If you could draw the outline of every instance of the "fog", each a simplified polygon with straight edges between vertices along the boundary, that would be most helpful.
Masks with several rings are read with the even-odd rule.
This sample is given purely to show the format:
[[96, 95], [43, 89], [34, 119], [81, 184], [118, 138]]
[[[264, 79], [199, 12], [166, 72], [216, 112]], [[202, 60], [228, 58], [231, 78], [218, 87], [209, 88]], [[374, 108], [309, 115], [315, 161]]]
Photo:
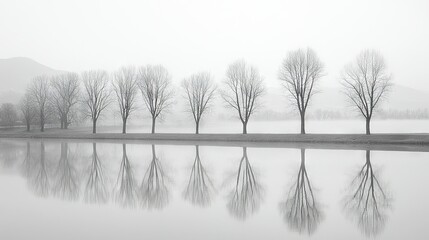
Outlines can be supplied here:
[[[287, 52], [300, 47], [312, 47], [326, 65], [326, 75], [322, 82], [322, 86], [337, 86], [339, 71], [363, 49], [374, 48], [383, 54], [393, 75], [394, 83], [423, 90], [429, 90], [426, 80], [426, 57], [429, 53], [429, 2], [423, 0], [401, 1], [343, 1], [339, 0], [321, 1], [200, 1], [193, 0], [167, 1], [58, 1], [2, 0], [0, 4], [0, 29], [2, 33], [0, 58], [28, 57], [55, 69], [71, 71], [82, 71], [88, 69], [105, 69], [111, 71], [125, 65], [163, 64], [171, 73], [175, 82], [198, 71], [211, 71], [217, 81], [223, 79], [227, 65], [238, 59], [245, 59], [259, 68], [267, 83], [276, 86], [278, 69]], [[8, 86], [7, 80], [1, 79], [2, 89]]]

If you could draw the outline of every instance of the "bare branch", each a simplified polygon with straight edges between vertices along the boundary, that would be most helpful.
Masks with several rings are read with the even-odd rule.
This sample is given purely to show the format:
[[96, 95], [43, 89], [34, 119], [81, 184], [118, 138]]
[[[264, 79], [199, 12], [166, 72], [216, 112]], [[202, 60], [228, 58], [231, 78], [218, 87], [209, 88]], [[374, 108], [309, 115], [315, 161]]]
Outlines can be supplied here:
[[324, 67], [323, 64], [312, 49], [308, 49], [304, 50], [300, 49], [295, 51], [290, 52], [284, 60], [279, 72], [279, 78], [283, 83], [288, 95], [293, 103], [296, 105], [301, 117], [301, 133], [305, 134], [305, 114], [309, 103], [312, 96], [316, 93], [315, 89], [319, 80], [320, 80], [323, 75], [323, 71]]
[[93, 123], [93, 133], [96, 133], [96, 125], [97, 121], [102, 113], [107, 108], [111, 101], [110, 96], [111, 91], [109, 88], [109, 81], [107, 72], [100, 70], [96, 71], [87, 71], [82, 73], [82, 78], [84, 85], [84, 93], [83, 102], [86, 107], [84, 114], [92, 119]]
[[135, 67], [130, 66], [128, 67], [123, 67], [114, 73], [113, 82], [113, 88], [116, 95], [120, 113], [122, 118], [123, 125], [122, 133], [126, 133], [126, 123], [130, 115], [136, 108], [135, 103], [138, 90], [136, 70]]
[[214, 94], [216, 89], [215, 85], [210, 74], [206, 72], [200, 72], [202, 73], [195, 74], [187, 78], [182, 81], [182, 86], [185, 91], [189, 106], [190, 111], [193, 117], [196, 124], [196, 133], [199, 134], [199, 124], [203, 115], [206, 111], [210, 105], [211, 100], [214, 98]]
[[366, 120], [366, 133], [370, 135], [370, 121], [376, 108], [379, 104], [380, 100], [385, 97], [391, 86], [391, 75], [387, 71], [387, 67], [383, 58], [380, 54], [373, 50], [365, 50], [358, 56], [354, 62], [345, 67], [341, 77], [341, 82], [343, 86], [345, 94], [356, 108], [363, 115]]
[[225, 87], [221, 92], [221, 96], [228, 106], [236, 110], [243, 125], [243, 133], [247, 134], [247, 124], [251, 116], [257, 108], [260, 96], [264, 93], [263, 78], [259, 74], [258, 70], [254, 66], [249, 66], [243, 61], [237, 61], [228, 67], [226, 75], [226, 79], [224, 83]]
[[160, 65], [153, 66], [149, 65], [139, 69], [138, 74], [138, 84], [142, 94], [144, 102], [152, 117], [152, 133], [155, 133], [155, 122], [158, 117], [172, 104], [173, 93], [171, 89], [171, 78], [166, 68]]

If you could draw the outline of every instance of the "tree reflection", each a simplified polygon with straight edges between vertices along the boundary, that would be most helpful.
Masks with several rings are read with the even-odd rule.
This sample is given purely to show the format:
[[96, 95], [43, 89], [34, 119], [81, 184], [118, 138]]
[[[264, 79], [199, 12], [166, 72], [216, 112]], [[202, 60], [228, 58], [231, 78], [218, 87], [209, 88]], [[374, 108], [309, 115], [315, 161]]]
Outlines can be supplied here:
[[367, 237], [377, 236], [382, 230], [384, 228], [387, 217], [387, 211], [390, 206], [391, 200], [383, 189], [382, 185], [378, 179], [371, 163], [370, 154], [370, 150], [366, 150], [366, 162], [352, 181], [349, 188], [349, 192], [345, 199], [344, 207], [348, 214], [357, 222], [360, 229]]
[[231, 214], [239, 219], [243, 220], [258, 210], [262, 199], [262, 188], [259, 183], [258, 183], [251, 165], [248, 158], [247, 152], [247, 148], [243, 146], [243, 155], [240, 162], [235, 183], [235, 187], [231, 192], [229, 201], [227, 205], [228, 209]]
[[109, 194], [107, 190], [106, 185], [103, 165], [102, 164], [97, 153], [96, 142], [92, 143], [93, 151], [90, 164], [89, 171], [89, 176], [86, 185], [84, 194], [84, 198], [86, 202], [91, 203], [106, 203], [109, 198]]
[[79, 177], [71, 159], [69, 157], [69, 150], [68, 143], [63, 142], [61, 145], [61, 154], [56, 173], [57, 176], [56, 183], [53, 188], [53, 193], [57, 196], [63, 199], [68, 200], [77, 200], [80, 194], [79, 181]]
[[[36, 195], [42, 197], [46, 197], [49, 195], [50, 191], [50, 186], [47, 168], [47, 165], [45, 157], [45, 145], [43, 141], [40, 144], [40, 152], [39, 159], [36, 158], [35, 164], [34, 164], [32, 169], [29, 174], [29, 179], [28, 177], [30, 187], [35, 194]], [[30, 151], [30, 149], [27, 150]], [[27, 155], [29, 154], [28, 152]]]
[[137, 185], [134, 176], [133, 170], [128, 157], [126, 149], [126, 144], [123, 144], [123, 154], [119, 172], [116, 185], [115, 197], [115, 201], [119, 204], [124, 207], [135, 207], [137, 200]]
[[212, 182], [208, 176], [206, 171], [201, 162], [199, 152], [199, 146], [195, 146], [195, 159], [191, 171], [187, 187], [184, 193], [184, 198], [189, 201], [194, 205], [197, 205], [202, 207], [210, 205], [211, 200], [211, 196], [213, 188], [214, 188]]
[[34, 167], [34, 164], [31, 151], [31, 145], [29, 141], [27, 141], [26, 144], [26, 148], [24, 160], [22, 163], [22, 169], [24, 176], [29, 177], [30, 177], [32, 171]]
[[152, 145], [152, 160], [143, 178], [140, 188], [140, 194], [141, 206], [146, 208], [153, 209], [151, 208], [161, 209], [166, 206], [169, 200], [169, 193], [166, 184], [165, 174], [161, 163], [156, 155], [155, 146], [156, 145]]
[[296, 180], [290, 189], [286, 201], [280, 204], [280, 209], [285, 221], [286, 221], [290, 228], [301, 233], [306, 232], [309, 234], [313, 234], [323, 217], [317, 202], [314, 193], [311, 183], [307, 174], [305, 163], [305, 149], [301, 149], [301, 163]]

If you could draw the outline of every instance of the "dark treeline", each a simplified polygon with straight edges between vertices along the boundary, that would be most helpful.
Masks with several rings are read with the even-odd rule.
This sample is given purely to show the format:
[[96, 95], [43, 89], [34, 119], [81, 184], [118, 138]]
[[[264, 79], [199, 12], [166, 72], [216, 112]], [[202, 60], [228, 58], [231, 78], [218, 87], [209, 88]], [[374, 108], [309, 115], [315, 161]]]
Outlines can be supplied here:
[[[80, 74], [68, 72], [52, 76], [40, 75], [33, 79], [19, 105], [5, 104], [1, 107], [0, 122], [6, 126], [12, 126], [21, 121], [29, 132], [31, 126], [37, 124], [43, 133], [46, 124], [57, 124], [63, 129], [86, 119], [91, 121], [94, 133], [96, 133], [98, 121], [110, 106], [115, 106], [122, 119], [122, 133], [126, 133], [127, 122], [137, 108], [144, 107], [150, 115], [152, 127], [151, 133], [156, 133], [156, 121], [161, 118], [171, 106], [177, 91], [172, 87], [171, 76], [166, 68], [160, 65], [149, 65], [140, 67], [126, 66], [112, 73], [101, 70], [84, 71]], [[254, 113], [262, 108], [261, 99], [265, 92], [264, 79], [256, 68], [241, 60], [229, 65], [222, 83], [218, 87], [214, 82], [213, 76], [207, 72], [196, 73], [182, 80], [182, 94], [186, 100], [190, 114], [195, 122], [195, 134], [200, 132], [200, 123], [211, 106], [214, 98], [219, 95], [227, 107], [232, 109], [242, 124], [242, 133], [247, 134], [247, 126], [250, 119], [258, 117]], [[345, 118], [350, 115], [343, 113], [310, 110], [313, 96], [319, 92], [319, 81], [325, 75], [323, 63], [312, 49], [298, 49], [287, 54], [279, 69], [278, 77], [284, 88], [284, 93], [289, 99], [289, 105], [295, 108], [301, 122], [301, 133], [305, 134], [305, 118], [320, 119]], [[391, 78], [383, 58], [377, 51], [365, 50], [353, 61], [342, 70], [340, 81], [343, 87], [343, 92], [360, 115], [364, 117], [366, 124], [366, 134], [370, 134], [370, 122], [381, 101], [386, 98], [391, 86]], [[145, 106], [139, 106], [138, 98], [142, 98]], [[271, 115], [261, 110], [266, 118]], [[399, 118], [405, 114], [395, 113]]]

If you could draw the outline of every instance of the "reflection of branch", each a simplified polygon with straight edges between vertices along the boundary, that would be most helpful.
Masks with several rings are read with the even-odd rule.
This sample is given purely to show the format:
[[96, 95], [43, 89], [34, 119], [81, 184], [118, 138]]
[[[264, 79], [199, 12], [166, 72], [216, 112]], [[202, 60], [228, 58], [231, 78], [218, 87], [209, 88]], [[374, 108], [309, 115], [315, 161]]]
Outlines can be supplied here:
[[305, 149], [301, 149], [301, 163], [296, 181], [292, 186], [289, 191], [288, 197], [286, 201], [280, 204], [281, 211], [283, 215], [285, 220], [288, 224], [290, 228], [295, 230], [301, 233], [305, 231], [309, 234], [313, 233], [322, 219], [322, 214], [319, 210], [307, 173], [305, 165]]
[[196, 146], [196, 154], [194, 162], [191, 171], [188, 184], [186, 189], [184, 193], [184, 199], [191, 201], [192, 204], [202, 206], [209, 206], [211, 199], [211, 189], [213, 188], [213, 184], [208, 176], [206, 171], [202, 165], [199, 154], [199, 146]]
[[165, 183], [164, 179], [165, 175], [161, 163], [157, 157], [156, 154], [154, 145], [152, 145], [152, 153], [153, 157], [148, 169], [145, 174], [142, 182], [140, 188], [141, 206], [149, 208], [149, 209], [154, 208], [160, 209], [166, 206], [168, 202], [168, 190]]
[[349, 188], [350, 192], [345, 200], [345, 208], [358, 223], [359, 227], [364, 234], [369, 237], [374, 236], [381, 232], [385, 224], [387, 215], [386, 212], [390, 205], [390, 200], [383, 189], [374, 172], [370, 159], [370, 151], [366, 150], [366, 162], [352, 182]]
[[33, 191], [36, 195], [43, 197], [47, 197], [49, 194], [49, 180], [47, 172], [47, 168], [45, 158], [45, 147], [44, 142], [41, 142], [40, 155], [40, 161], [37, 161], [37, 162], [34, 167], [34, 173], [35, 173], [30, 180], [30, 184]]
[[126, 144], [123, 144], [123, 155], [120, 167], [120, 169], [116, 185], [118, 189], [117, 190], [115, 198], [116, 202], [125, 207], [135, 207], [136, 202], [137, 198], [136, 185], [132, 168], [127, 155], [126, 148]]
[[231, 214], [238, 218], [243, 220], [258, 210], [262, 198], [261, 191], [262, 193], [262, 188], [259, 184], [256, 179], [251, 165], [248, 159], [247, 150], [244, 146], [243, 151], [243, 155], [241, 159], [237, 175], [235, 188], [230, 195], [231, 196], [227, 206]]
[[85, 201], [91, 203], [106, 203], [109, 197], [108, 192], [105, 185], [104, 170], [97, 153], [96, 144], [94, 141], [93, 146], [93, 150], [92, 159], [89, 171], [89, 177], [86, 186], [84, 196]]
[[59, 196], [60, 198], [68, 200], [77, 200], [80, 194], [79, 184], [79, 180], [77, 176], [76, 170], [72, 164], [68, 156], [68, 143], [61, 143], [61, 155], [58, 166], [57, 171], [58, 177], [57, 182], [53, 189], [55, 195]]
[[33, 162], [32, 161], [31, 146], [29, 141], [27, 141], [26, 144], [26, 152], [24, 160], [22, 164], [23, 169], [22, 169], [24, 176], [29, 177], [30, 177], [31, 173], [31, 172], [34, 168]]

